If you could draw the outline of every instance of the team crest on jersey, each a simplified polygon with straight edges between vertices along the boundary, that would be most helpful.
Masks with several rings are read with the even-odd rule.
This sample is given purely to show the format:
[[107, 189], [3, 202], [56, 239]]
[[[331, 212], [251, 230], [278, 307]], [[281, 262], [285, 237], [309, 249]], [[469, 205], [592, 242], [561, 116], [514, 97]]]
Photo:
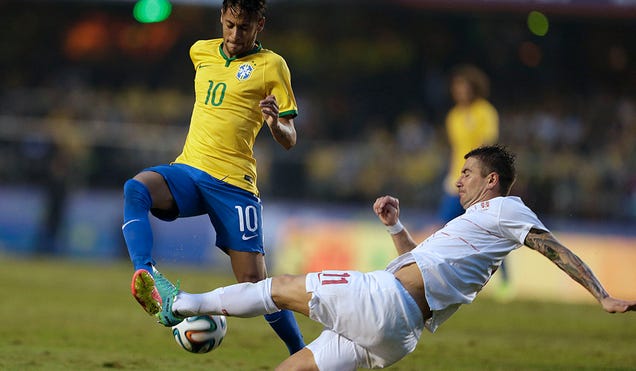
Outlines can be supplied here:
[[241, 80], [246, 80], [250, 78], [252, 73], [255, 67], [248, 63], [244, 63], [239, 66], [238, 69], [236, 76], [237, 79], [243, 81]]

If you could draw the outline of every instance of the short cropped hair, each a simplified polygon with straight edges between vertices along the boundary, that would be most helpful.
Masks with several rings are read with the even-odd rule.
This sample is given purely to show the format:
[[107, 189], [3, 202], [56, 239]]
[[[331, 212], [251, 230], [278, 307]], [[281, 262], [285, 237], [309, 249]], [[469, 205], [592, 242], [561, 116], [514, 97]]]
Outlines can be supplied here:
[[222, 7], [223, 12], [225, 12], [229, 9], [234, 13], [243, 15], [243, 14], [250, 18], [256, 19], [260, 19], [265, 17], [266, 5], [264, 0], [223, 0]]
[[481, 170], [482, 176], [485, 176], [492, 172], [496, 172], [499, 176], [500, 194], [504, 196], [508, 195], [516, 178], [515, 161], [515, 155], [507, 150], [505, 147], [498, 145], [493, 145], [489, 146], [483, 146], [472, 150], [465, 155], [464, 160], [472, 157], [477, 159], [482, 163]]

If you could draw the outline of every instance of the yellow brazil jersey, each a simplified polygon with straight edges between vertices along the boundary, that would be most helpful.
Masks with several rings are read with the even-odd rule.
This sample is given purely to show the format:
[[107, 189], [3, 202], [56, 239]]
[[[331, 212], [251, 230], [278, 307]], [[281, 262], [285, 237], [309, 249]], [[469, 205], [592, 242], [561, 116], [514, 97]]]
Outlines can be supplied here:
[[446, 127], [451, 150], [450, 169], [445, 181], [445, 189], [447, 193], [455, 194], [457, 191], [455, 184], [461, 173], [461, 170], [465, 162], [464, 155], [471, 150], [483, 145], [493, 144], [497, 142], [499, 133], [499, 123], [497, 111], [489, 102], [483, 99], [477, 99], [469, 107], [461, 107], [455, 106], [449, 112], [446, 118]]
[[256, 137], [264, 123], [258, 102], [270, 94], [275, 96], [279, 107], [279, 116], [295, 117], [297, 113], [296, 101], [292, 91], [290, 73], [287, 65], [282, 57], [267, 49], [263, 49], [260, 43], [249, 53], [230, 58], [225, 55], [222, 49], [222, 39], [198, 40], [190, 49], [190, 55], [196, 72], [194, 81], [195, 101], [189, 129], [183, 151], [174, 162], [186, 164], [206, 172], [216, 178], [258, 195], [256, 169], [256, 161], [253, 155], [253, 148]]

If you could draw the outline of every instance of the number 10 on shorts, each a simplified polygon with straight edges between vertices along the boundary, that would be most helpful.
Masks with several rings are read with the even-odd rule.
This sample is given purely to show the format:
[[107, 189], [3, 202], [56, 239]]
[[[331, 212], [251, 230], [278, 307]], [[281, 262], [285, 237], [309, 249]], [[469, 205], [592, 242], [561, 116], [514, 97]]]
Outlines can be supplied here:
[[239, 228], [240, 232], [246, 232], [246, 230], [250, 232], [255, 232], [258, 228], [259, 225], [258, 220], [258, 215], [257, 210], [255, 206], [251, 205], [246, 206], [244, 210], [242, 206], [237, 205], [235, 208], [237, 211], [238, 216]]

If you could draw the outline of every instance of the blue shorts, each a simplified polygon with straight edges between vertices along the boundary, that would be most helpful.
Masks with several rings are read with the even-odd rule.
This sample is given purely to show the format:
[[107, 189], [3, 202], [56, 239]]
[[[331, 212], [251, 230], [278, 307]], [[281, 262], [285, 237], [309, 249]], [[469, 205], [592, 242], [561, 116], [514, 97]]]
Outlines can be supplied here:
[[151, 171], [161, 174], [167, 183], [178, 208], [177, 212], [172, 213], [156, 210], [152, 210], [153, 215], [165, 221], [171, 221], [179, 217], [189, 217], [207, 214], [216, 232], [216, 246], [227, 252], [228, 249], [246, 252], [258, 252], [264, 254], [262, 224], [262, 205], [260, 199], [252, 193], [217, 179], [205, 172], [184, 164], [173, 164], [154, 166], [144, 170]]

